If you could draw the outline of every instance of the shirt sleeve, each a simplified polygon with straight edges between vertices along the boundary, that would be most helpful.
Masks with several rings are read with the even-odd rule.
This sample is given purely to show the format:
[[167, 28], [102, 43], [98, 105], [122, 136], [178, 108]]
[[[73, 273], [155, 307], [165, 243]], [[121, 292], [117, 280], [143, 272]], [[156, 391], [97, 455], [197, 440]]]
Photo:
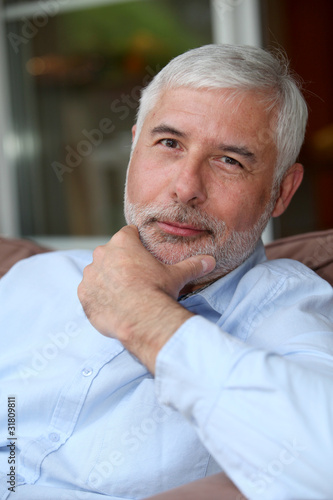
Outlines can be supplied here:
[[[333, 486], [332, 464], [333, 460], [333, 395], [332, 356], [329, 369], [322, 371], [317, 369], [321, 352], [308, 348], [298, 352], [301, 362], [295, 362], [292, 351], [285, 355], [252, 346], [233, 337], [213, 323], [198, 315], [186, 321], [159, 353], [156, 369], [156, 390], [160, 401], [177, 409], [194, 425], [201, 440], [216, 460], [247, 498], [252, 499], [289, 500], [295, 498], [305, 500], [326, 500], [332, 496]], [[325, 367], [330, 363], [325, 358]]]

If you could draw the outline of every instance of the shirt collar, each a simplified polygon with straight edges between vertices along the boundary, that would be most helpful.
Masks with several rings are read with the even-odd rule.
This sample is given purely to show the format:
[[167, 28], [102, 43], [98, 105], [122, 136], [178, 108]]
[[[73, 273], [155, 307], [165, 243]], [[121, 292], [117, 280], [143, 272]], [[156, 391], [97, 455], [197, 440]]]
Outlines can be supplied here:
[[186, 307], [194, 303], [199, 303], [203, 300], [209, 304], [211, 308], [220, 314], [223, 314], [227, 304], [229, 303], [237, 287], [239, 282], [246, 273], [255, 266], [267, 260], [263, 243], [261, 239], [260, 239], [253, 253], [239, 266], [230, 273], [211, 284], [200, 289], [196, 293], [190, 294], [178, 300]]

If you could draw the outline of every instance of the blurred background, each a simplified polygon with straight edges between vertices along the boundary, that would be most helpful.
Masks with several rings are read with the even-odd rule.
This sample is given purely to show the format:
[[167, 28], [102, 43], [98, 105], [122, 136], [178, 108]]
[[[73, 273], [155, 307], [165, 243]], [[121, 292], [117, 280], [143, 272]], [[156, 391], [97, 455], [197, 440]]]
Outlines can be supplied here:
[[173, 57], [191, 48], [213, 42], [240, 43], [276, 48], [283, 46], [291, 61], [291, 67], [301, 76], [310, 110], [310, 118], [305, 144], [300, 157], [306, 169], [304, 182], [285, 215], [273, 222], [266, 235], [269, 239], [333, 227], [333, 37], [332, 33], [333, 3], [329, 0], [193, 0], [2, 0], [0, 7], [0, 110], [0, 234], [12, 237], [26, 237], [57, 248], [78, 246], [92, 249], [97, 243], [105, 241], [123, 225], [123, 188], [131, 141], [131, 132], [141, 88]]

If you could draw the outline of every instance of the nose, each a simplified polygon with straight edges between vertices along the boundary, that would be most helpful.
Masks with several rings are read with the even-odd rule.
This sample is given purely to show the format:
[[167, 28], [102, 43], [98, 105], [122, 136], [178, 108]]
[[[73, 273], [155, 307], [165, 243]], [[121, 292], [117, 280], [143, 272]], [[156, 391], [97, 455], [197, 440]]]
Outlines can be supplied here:
[[188, 157], [184, 159], [177, 165], [171, 188], [171, 195], [173, 199], [184, 204], [197, 205], [202, 204], [207, 198], [206, 184], [204, 178], [204, 161], [195, 157]]

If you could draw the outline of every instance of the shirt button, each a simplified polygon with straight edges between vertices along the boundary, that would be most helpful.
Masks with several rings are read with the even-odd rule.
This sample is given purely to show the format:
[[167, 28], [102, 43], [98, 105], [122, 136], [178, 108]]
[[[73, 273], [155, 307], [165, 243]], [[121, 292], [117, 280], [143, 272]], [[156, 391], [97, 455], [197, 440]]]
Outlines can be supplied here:
[[60, 439], [60, 437], [58, 433], [50, 433], [49, 436], [48, 435], [50, 441], [54, 442], [58, 442]]
[[84, 368], [81, 373], [83, 373], [81, 374], [85, 377], [89, 377], [93, 372], [94, 371], [90, 368]]

